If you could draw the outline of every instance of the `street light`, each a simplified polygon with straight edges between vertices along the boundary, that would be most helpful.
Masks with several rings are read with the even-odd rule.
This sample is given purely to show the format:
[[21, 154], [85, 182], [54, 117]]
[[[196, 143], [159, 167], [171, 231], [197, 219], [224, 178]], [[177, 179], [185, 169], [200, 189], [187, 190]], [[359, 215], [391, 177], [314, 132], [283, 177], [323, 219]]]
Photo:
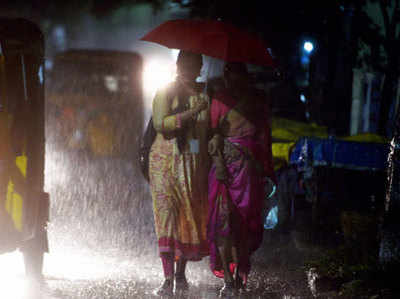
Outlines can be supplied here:
[[310, 59], [312, 55], [310, 54], [313, 52], [314, 48], [314, 44], [311, 40], [313, 39], [309, 39], [307, 40], [303, 40], [302, 48], [300, 51], [300, 58], [302, 67], [304, 72], [304, 76], [303, 80], [301, 84], [304, 86], [309, 86], [310, 66]]
[[313, 43], [309, 41], [305, 41], [303, 47], [305, 51], [309, 54], [313, 51], [314, 47]]

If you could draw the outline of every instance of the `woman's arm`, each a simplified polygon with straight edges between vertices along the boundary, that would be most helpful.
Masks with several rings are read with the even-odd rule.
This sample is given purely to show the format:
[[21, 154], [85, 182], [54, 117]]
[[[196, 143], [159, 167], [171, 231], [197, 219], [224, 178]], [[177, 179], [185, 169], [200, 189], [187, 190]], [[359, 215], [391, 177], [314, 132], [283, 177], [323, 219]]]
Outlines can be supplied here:
[[220, 131], [219, 125], [221, 117], [221, 111], [222, 103], [216, 98], [214, 98], [211, 103], [210, 114], [210, 120], [211, 134], [212, 138], [209, 140], [208, 147], [208, 152], [212, 159], [212, 161], [216, 168], [216, 179], [220, 181], [226, 181], [228, 177], [224, 159], [223, 156], [224, 142], [224, 138]]
[[179, 113], [171, 114], [171, 108], [173, 97], [169, 97], [166, 89], [158, 91], [153, 101], [153, 121], [154, 127], [156, 131], [162, 133], [166, 133], [174, 131], [181, 128], [184, 123], [195, 118], [200, 112], [208, 107], [208, 103], [204, 100], [196, 102], [193, 108], [188, 109], [185, 111]]
[[228, 178], [228, 173], [226, 167], [225, 162], [223, 158], [222, 154], [221, 154], [217, 156], [212, 156], [212, 161], [216, 168], [216, 174], [215, 172], [216, 178], [217, 180], [226, 182]]
[[[228, 177], [225, 163], [222, 152], [223, 150], [223, 148], [221, 148], [218, 146], [213, 154], [210, 154], [212, 159], [212, 161], [215, 166], [215, 171], [216, 179], [220, 181], [226, 181]], [[210, 143], [209, 146], [210, 148]]]
[[212, 159], [212, 161], [216, 168], [216, 176], [217, 180], [224, 181], [228, 180], [227, 179], [227, 172], [222, 152], [223, 152], [224, 142], [223, 137], [220, 133], [215, 132], [213, 136], [210, 140], [208, 144], [208, 152]]
[[218, 155], [218, 150], [224, 149], [223, 148], [223, 138], [221, 134], [218, 131], [214, 130], [216, 132], [214, 132], [212, 137], [209, 141], [208, 146], [208, 151], [210, 156], [214, 156]]

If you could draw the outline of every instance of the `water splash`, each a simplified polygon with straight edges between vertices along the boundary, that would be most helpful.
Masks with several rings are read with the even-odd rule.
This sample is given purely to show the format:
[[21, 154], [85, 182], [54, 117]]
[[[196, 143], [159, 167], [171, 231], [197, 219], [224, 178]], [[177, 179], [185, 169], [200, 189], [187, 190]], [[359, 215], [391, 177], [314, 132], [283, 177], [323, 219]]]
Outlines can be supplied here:
[[317, 296], [316, 281], [318, 277], [318, 274], [315, 268], [311, 268], [307, 271], [307, 275], [308, 285], [310, 290], [314, 298], [318, 297]]

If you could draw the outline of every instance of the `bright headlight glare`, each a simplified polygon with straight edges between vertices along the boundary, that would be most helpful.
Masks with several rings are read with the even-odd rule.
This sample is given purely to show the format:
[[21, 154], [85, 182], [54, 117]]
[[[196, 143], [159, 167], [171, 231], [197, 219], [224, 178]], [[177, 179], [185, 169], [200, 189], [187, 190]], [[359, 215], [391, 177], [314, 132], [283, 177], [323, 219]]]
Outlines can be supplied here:
[[154, 92], [158, 89], [166, 85], [174, 80], [176, 75], [176, 67], [174, 63], [168, 63], [161, 61], [153, 60], [148, 63], [145, 67], [143, 76], [144, 88], [149, 92]]
[[29, 285], [23, 271], [23, 266], [22, 255], [17, 252], [12, 252], [5, 254], [1, 255], [0, 260], [1, 269], [0, 272], [0, 282], [1, 280], [0, 289], [0, 298], [15, 299], [25, 298], [25, 297], [29, 291]]

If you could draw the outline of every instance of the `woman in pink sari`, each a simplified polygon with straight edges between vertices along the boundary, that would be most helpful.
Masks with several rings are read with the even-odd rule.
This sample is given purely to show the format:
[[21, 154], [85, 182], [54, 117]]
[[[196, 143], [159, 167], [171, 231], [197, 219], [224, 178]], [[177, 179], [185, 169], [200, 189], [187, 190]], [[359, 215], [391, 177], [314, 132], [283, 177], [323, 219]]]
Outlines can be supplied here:
[[230, 294], [245, 284], [250, 270], [250, 255], [261, 245], [263, 232], [262, 209], [266, 198], [265, 185], [269, 178], [275, 180], [272, 163], [271, 144], [268, 103], [263, 93], [251, 88], [248, 79], [247, 69], [244, 64], [232, 63], [226, 65], [224, 73], [227, 88], [219, 93], [213, 98], [211, 106], [211, 126], [214, 131], [214, 135], [209, 144], [209, 152], [213, 159], [213, 164], [209, 174], [209, 210], [207, 234], [210, 250], [210, 267], [215, 275], [224, 279], [224, 286], [221, 290], [221, 295]]

